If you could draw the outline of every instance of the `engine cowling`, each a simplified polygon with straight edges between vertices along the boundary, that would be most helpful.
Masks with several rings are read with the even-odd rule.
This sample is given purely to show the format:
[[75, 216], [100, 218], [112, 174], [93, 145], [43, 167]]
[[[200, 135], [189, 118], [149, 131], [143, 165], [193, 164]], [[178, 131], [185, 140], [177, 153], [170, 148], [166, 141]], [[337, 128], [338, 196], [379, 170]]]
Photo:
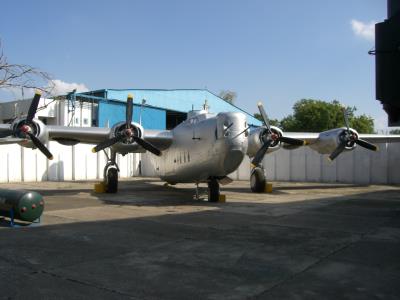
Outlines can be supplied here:
[[[347, 129], [345, 128], [338, 128], [326, 131], [320, 133], [318, 138], [316, 142], [309, 145], [309, 147], [321, 154], [329, 154], [333, 152], [339, 145], [345, 136]], [[347, 141], [345, 145], [345, 150], [352, 150], [357, 146], [353, 139], [352, 141]], [[358, 133], [355, 129], [349, 128], [352, 135], [355, 135], [355, 139], [358, 139]]]
[[36, 147], [28, 136], [23, 132], [26, 130], [33, 134], [35, 136], [44, 144], [46, 144], [48, 140], [48, 134], [46, 126], [43, 122], [38, 119], [33, 119], [29, 125], [26, 124], [26, 118], [20, 118], [15, 120], [12, 124], [12, 130], [15, 132], [14, 137], [19, 138], [26, 139], [18, 143], [20, 146], [33, 149]]
[[[122, 154], [125, 154], [129, 152], [136, 151], [142, 149], [131, 137], [127, 137], [113, 145], [112, 144], [112, 149]], [[125, 131], [127, 127], [125, 122], [119, 122], [114, 125], [111, 129], [109, 138], [113, 138], [121, 134]], [[132, 122], [130, 128], [132, 132], [132, 136], [137, 136], [135, 137], [143, 138], [144, 134], [144, 129], [140, 124]], [[142, 152], [145, 152], [144, 148]]]
[[[258, 150], [262, 147], [265, 142], [266, 137], [268, 133], [268, 131], [266, 127], [258, 127], [258, 128], [251, 130], [248, 139], [248, 146], [247, 155], [250, 157], [254, 157]], [[267, 153], [270, 153], [280, 149], [281, 145], [280, 141], [274, 140], [276, 141], [272, 142], [268, 149]], [[271, 125], [271, 129], [272, 133], [278, 135], [280, 138], [283, 134], [282, 130], [277, 127]]]

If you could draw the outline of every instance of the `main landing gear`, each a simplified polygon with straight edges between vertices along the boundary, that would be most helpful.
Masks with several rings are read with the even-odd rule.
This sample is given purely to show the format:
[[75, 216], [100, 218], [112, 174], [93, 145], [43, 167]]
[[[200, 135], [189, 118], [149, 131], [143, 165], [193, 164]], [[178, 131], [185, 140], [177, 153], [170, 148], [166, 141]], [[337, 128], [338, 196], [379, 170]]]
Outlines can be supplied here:
[[265, 191], [266, 182], [266, 178], [265, 171], [263, 167], [256, 167], [252, 170], [250, 178], [250, 184], [252, 192], [259, 193], [261, 193]]
[[119, 169], [117, 164], [116, 163], [116, 153], [115, 151], [111, 151], [111, 155], [110, 157], [106, 154], [108, 161], [104, 168], [104, 173], [103, 175], [104, 181], [106, 188], [106, 192], [109, 193], [116, 193], [118, 189], [118, 175]]
[[208, 201], [211, 202], [218, 202], [220, 197], [220, 188], [218, 180], [215, 178], [210, 178], [208, 182]]

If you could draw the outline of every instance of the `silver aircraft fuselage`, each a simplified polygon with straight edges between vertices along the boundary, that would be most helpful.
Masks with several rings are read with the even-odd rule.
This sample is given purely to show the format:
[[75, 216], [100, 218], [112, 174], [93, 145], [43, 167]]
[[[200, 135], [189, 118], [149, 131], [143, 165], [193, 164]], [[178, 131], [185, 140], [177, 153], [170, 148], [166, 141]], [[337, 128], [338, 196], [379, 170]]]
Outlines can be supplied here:
[[170, 183], [203, 182], [207, 180], [211, 177], [221, 178], [233, 172], [238, 168], [246, 154], [248, 145], [247, 140], [247, 124], [245, 115], [237, 112], [221, 113], [217, 115], [207, 113], [203, 111], [198, 113], [192, 112], [191, 116], [172, 130], [173, 141], [170, 147], [162, 152], [161, 156], [150, 155], [151, 162], [157, 175], [162, 179]]

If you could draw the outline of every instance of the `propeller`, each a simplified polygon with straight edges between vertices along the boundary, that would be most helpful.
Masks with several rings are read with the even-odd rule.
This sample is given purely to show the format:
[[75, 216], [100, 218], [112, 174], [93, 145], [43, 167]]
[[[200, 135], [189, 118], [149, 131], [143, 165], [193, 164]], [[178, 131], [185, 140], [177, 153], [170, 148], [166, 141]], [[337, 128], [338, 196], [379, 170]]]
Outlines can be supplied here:
[[329, 159], [332, 161], [343, 152], [346, 148], [346, 146], [349, 147], [353, 147], [354, 143], [359, 145], [360, 146], [373, 151], [377, 151], [378, 147], [375, 145], [364, 140], [358, 138], [358, 135], [350, 130], [348, 116], [348, 112], [346, 108], [341, 109], [343, 112], [346, 128], [342, 133], [339, 138], [340, 138], [340, 142], [336, 149], [329, 155]]
[[34, 125], [33, 120], [37, 110], [39, 103], [41, 95], [39, 92], [36, 92], [30, 105], [26, 119], [19, 123], [17, 127], [13, 130], [11, 129], [7, 131], [3, 131], [0, 136], [0, 138], [12, 135], [16, 137], [29, 138], [35, 146], [37, 148], [50, 160], [52, 160], [53, 156], [46, 146], [31, 132], [33, 132], [32, 125]]
[[304, 141], [299, 139], [281, 136], [273, 132], [270, 125], [269, 120], [262, 103], [258, 102], [258, 107], [263, 120], [263, 122], [266, 128], [266, 132], [264, 135], [265, 139], [263, 139], [264, 143], [260, 149], [257, 152], [252, 161], [252, 165], [257, 166], [260, 164], [269, 148], [273, 143], [281, 142], [295, 146], [300, 146], [304, 145]]
[[128, 94], [126, 109], [126, 125], [124, 130], [117, 133], [116, 136], [106, 140], [100, 143], [93, 148], [92, 151], [94, 153], [109, 147], [121, 141], [126, 140], [132, 140], [138, 144], [146, 150], [158, 156], [161, 156], [161, 151], [150, 143], [139, 137], [135, 135], [131, 127], [132, 120], [133, 106], [133, 96]]

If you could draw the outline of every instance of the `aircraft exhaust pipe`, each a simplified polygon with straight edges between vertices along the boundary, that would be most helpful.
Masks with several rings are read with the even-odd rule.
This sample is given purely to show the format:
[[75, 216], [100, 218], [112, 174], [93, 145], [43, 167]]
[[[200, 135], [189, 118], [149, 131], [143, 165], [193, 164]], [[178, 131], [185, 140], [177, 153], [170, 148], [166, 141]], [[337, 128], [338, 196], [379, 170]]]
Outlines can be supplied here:
[[43, 197], [39, 193], [31, 191], [22, 190], [18, 190], [0, 189], [0, 210], [1, 214], [7, 217], [11, 217], [9, 212], [12, 210], [15, 219], [18, 219], [23, 221], [32, 222], [38, 219], [42, 215], [44, 208], [44, 204]]

